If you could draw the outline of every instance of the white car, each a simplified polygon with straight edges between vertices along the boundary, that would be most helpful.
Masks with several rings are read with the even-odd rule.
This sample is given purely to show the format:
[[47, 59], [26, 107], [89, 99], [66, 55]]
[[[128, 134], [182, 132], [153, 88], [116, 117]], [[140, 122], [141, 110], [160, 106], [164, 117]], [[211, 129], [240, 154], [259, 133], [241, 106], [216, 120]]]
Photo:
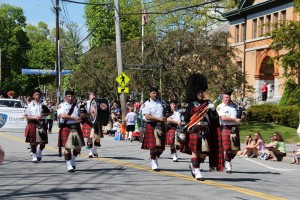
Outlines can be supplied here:
[[7, 107], [18, 108], [22, 108], [24, 107], [22, 102], [18, 99], [0, 99], [0, 107]]

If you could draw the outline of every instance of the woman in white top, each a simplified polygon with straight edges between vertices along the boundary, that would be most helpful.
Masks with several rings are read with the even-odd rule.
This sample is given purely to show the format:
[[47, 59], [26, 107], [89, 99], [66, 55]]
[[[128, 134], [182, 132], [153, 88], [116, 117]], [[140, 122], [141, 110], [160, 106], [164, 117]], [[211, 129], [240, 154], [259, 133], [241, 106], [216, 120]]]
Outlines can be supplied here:
[[260, 133], [259, 132], [255, 132], [254, 135], [255, 145], [251, 144], [247, 146], [246, 145], [246, 149], [248, 149], [252, 151], [254, 156], [251, 157], [255, 157], [259, 156], [259, 158], [265, 160], [267, 158], [268, 152], [267, 154], [267, 149], [265, 147], [265, 143]]
[[132, 107], [129, 108], [129, 114], [128, 112], [125, 118], [126, 122], [126, 132], [125, 141], [130, 140], [131, 142], [133, 141], [132, 137], [132, 133], [133, 133], [135, 129], [135, 125], [137, 117], [137, 115], [134, 111], [134, 108]]

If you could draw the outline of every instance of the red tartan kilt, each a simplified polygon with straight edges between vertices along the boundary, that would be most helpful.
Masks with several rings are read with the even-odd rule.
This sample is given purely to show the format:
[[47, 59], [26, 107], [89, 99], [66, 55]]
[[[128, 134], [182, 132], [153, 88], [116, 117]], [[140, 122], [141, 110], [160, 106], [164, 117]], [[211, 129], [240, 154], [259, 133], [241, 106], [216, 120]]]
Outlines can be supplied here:
[[157, 148], [165, 150], [163, 149], [165, 149], [165, 145], [163, 142], [161, 147], [157, 147], [156, 144], [156, 140], [154, 134], [154, 127], [149, 124], [147, 124], [146, 127], [146, 129], [144, 133], [143, 143], [142, 144], [141, 149], [149, 150], [152, 149], [157, 149]]
[[[65, 127], [60, 129], [60, 133], [58, 134], [61, 134], [61, 142], [59, 137], [58, 139], [58, 147], [65, 147], [67, 140], [71, 131], [71, 128], [67, 127]], [[85, 143], [83, 137], [82, 131], [80, 126], [79, 123], [76, 129], [78, 134], [82, 141], [82, 144], [85, 145]]]
[[[223, 151], [227, 151], [231, 150], [231, 141], [230, 137], [231, 129], [223, 128], [222, 127], [221, 135], [222, 139], [222, 143]], [[239, 140], [239, 132], [237, 129], [236, 132], [238, 138]]]
[[90, 138], [91, 131], [92, 129], [92, 125], [91, 127], [88, 123], [84, 123], [81, 128], [82, 129], [83, 137], [84, 138]]
[[172, 128], [172, 126], [166, 134], [165, 146], [166, 145], [174, 145], [175, 141], [175, 136], [176, 128]]
[[[191, 133], [187, 135], [188, 137], [185, 141], [185, 142], [181, 144], [180, 148], [180, 152], [188, 154], [191, 154], [192, 152], [196, 153], [197, 151], [197, 146], [198, 134], [197, 132], [195, 133]], [[208, 139], [208, 143], [210, 142]], [[205, 130], [205, 128], [202, 129]]]
[[[37, 144], [36, 139], [36, 128], [37, 128], [36, 124], [32, 123], [27, 123], [27, 125], [25, 131], [25, 137], [26, 137], [25, 141], [26, 143], [30, 143], [35, 145]], [[47, 134], [47, 127], [45, 123], [44, 122], [43, 127], [44, 130]], [[43, 144], [47, 144], [47, 142], [43, 142]]]

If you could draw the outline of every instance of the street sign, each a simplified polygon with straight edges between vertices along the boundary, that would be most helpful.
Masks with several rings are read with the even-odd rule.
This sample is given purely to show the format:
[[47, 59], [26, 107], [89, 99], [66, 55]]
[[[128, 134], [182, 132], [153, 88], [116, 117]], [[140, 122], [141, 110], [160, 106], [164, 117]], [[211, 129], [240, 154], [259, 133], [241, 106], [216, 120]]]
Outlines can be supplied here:
[[[56, 75], [56, 71], [55, 70], [51, 70], [37, 69], [22, 69], [22, 74], [39, 74], [52, 75]], [[63, 70], [59, 73], [62, 75], [68, 74], [72, 74], [72, 70]]]
[[129, 87], [118, 87], [118, 93], [129, 93]]
[[128, 85], [127, 84], [130, 80], [130, 79], [123, 71], [116, 79], [116, 80], [120, 85], [124, 87], [124, 86]]

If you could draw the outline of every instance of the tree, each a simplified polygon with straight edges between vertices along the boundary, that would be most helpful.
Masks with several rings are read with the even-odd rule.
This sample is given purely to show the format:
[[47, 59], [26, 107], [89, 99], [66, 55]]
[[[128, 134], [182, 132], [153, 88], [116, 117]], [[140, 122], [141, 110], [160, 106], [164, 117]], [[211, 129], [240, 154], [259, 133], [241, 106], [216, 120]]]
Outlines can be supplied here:
[[[207, 33], [202, 31], [192, 32], [181, 30], [170, 32], [165, 36], [158, 39], [155, 34], [149, 35], [145, 37], [144, 42], [147, 47], [142, 58], [140, 47], [140, 39], [124, 42], [122, 46], [124, 54], [124, 65], [130, 65], [124, 67], [124, 71], [131, 79], [129, 84], [130, 90], [138, 93], [147, 92], [150, 84], [159, 85], [161, 77], [162, 83], [162, 89], [166, 99], [169, 96], [175, 96], [183, 99], [185, 95], [186, 81], [191, 72], [199, 72], [205, 74], [208, 80], [210, 96], [216, 96], [224, 85], [229, 86], [235, 89], [239, 89], [243, 79], [242, 73], [238, 71], [238, 66], [233, 63], [234, 53], [235, 49], [227, 44], [228, 34], [224, 33], [216, 33], [208, 35]], [[100, 96], [105, 96], [114, 99], [118, 98], [117, 91], [117, 84], [115, 80], [117, 76], [116, 59], [114, 44], [95, 49], [88, 54], [85, 58], [81, 69], [77, 71], [75, 75], [76, 84], [82, 91], [93, 90], [97, 90]], [[145, 65], [134, 66], [129, 64], [142, 64], [144, 60]], [[144, 70], [137, 70], [140, 68]]]
[[[35, 69], [40, 69], [55, 70], [55, 43], [51, 42], [49, 38], [50, 34], [50, 31], [47, 24], [43, 22], [39, 22], [37, 26], [31, 25], [30, 24], [26, 26], [25, 31], [29, 39], [29, 42], [32, 48], [27, 51], [27, 56], [29, 61], [28, 64], [28, 68]], [[37, 75], [29, 75], [28, 74], [29, 78], [28, 82], [35, 83], [42, 85], [54, 84], [54, 80], [52, 75], [39, 75], [39, 83], [37, 83]], [[39, 85], [35, 85], [36, 88]]]
[[27, 66], [28, 60], [26, 56], [26, 52], [31, 48], [29, 42], [29, 40], [24, 30], [26, 23], [26, 19], [21, 8], [12, 6], [7, 4], [1, 4], [0, 9], [0, 46], [2, 50], [2, 80], [1, 87], [5, 90], [12, 90], [16, 91], [16, 94], [23, 94], [33, 88], [28, 87], [27, 76], [21, 74], [21, 69]]
[[[90, 36], [89, 38], [90, 46], [97, 46], [108, 45], [115, 41], [115, 26], [114, 5], [110, 4], [106, 6], [85, 5], [85, 16], [87, 23], [87, 25]], [[130, 1], [120, 1], [120, 8], [121, 16], [120, 23], [122, 34], [122, 41], [127, 41], [133, 38], [141, 36], [141, 15], [122, 15], [123, 12], [131, 12], [135, 8], [140, 7], [140, 11], [141, 13], [140, 0], [134, 0]], [[86, 2], [97, 4], [101, 3], [106, 4], [108, 0], [89, 0]]]
[[[288, 21], [290, 22], [281, 23], [279, 28], [278, 29], [274, 29], [271, 35], [272, 41], [273, 39], [271, 46], [270, 44], [270, 48], [275, 50], [277, 51], [281, 51], [281, 54], [275, 58], [280, 62], [280, 63], [284, 70], [283, 76], [287, 78], [293, 76], [297, 77], [298, 81], [297, 81], [299, 85], [300, 83], [300, 39], [299, 35], [300, 29], [300, 22], [296, 21]], [[286, 50], [284, 54], [282, 50]]]
[[226, 21], [222, 17], [222, 12], [232, 8], [237, 5], [237, 1], [233, 0], [209, 0], [211, 1], [203, 0], [177, 1], [160, 0], [155, 0], [145, 3], [146, 12], [149, 23], [146, 27], [147, 30], [144, 32], [150, 32], [154, 30], [160, 34], [166, 34], [168, 31], [172, 31], [180, 29], [191, 30], [209, 30], [215, 27], [219, 22]]

